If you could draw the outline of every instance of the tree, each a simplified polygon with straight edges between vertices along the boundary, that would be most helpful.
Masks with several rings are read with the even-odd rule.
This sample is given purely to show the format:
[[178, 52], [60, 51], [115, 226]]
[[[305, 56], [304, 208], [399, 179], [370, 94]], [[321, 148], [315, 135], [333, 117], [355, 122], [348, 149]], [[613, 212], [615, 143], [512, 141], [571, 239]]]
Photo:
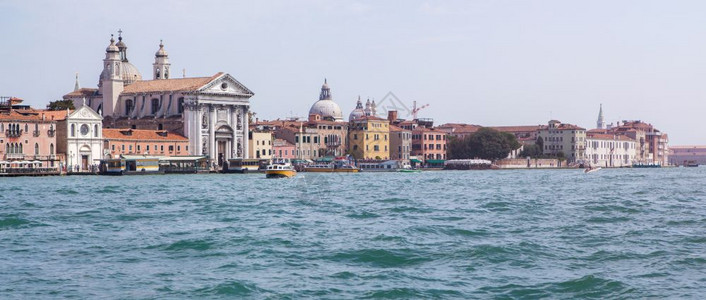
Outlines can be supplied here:
[[514, 135], [510, 133], [500, 132], [493, 129], [483, 127], [473, 134], [463, 139], [451, 139], [448, 148], [448, 157], [451, 159], [461, 159], [480, 158], [492, 160], [502, 159], [508, 156], [509, 152], [519, 148], [520, 144]]
[[75, 108], [72, 100], [67, 99], [65, 100], [60, 100], [52, 101], [47, 105], [47, 109], [52, 111], [65, 110], [67, 109], [74, 110]]

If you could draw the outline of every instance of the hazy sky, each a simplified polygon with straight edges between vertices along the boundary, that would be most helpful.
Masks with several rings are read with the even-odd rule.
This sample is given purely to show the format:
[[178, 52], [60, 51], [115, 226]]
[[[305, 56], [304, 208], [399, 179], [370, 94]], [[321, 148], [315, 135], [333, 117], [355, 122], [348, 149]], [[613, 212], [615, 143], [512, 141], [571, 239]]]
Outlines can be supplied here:
[[669, 134], [671, 144], [706, 144], [704, 119], [706, 97], [706, 1], [497, 1], [170, 1], [0, 1], [0, 95], [21, 97], [37, 108], [73, 90], [75, 72], [79, 72], [82, 87], [96, 87], [110, 34], [122, 28], [130, 62], [139, 68], [144, 79], [152, 79], [151, 70], [159, 40], [163, 39], [176, 77], [185, 68], [187, 76], [209, 76], [219, 71], [228, 72], [256, 93], [250, 102], [259, 119], [306, 115], [317, 98], [324, 78], [328, 78], [332, 93], [347, 117], [359, 95], [380, 100], [390, 91], [410, 106], [412, 101], [431, 105], [420, 112], [420, 117], [433, 117], [436, 123], [461, 122], [484, 125], [543, 125], [551, 118], [593, 129], [601, 102], [608, 122], [625, 119], [641, 119]]

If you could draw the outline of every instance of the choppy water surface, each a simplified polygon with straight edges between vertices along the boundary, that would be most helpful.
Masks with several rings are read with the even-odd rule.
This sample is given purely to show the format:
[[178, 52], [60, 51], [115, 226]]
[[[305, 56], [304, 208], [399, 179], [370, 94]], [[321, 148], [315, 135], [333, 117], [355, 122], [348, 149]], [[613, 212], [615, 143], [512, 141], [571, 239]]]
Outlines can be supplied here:
[[303, 174], [291, 180], [265, 180], [263, 175], [174, 175], [103, 177], [0, 178], [0, 298], [386, 298], [640, 298], [651, 297], [704, 298], [706, 288], [706, 168], [605, 170], [585, 175], [580, 170], [522, 171], [467, 171], [373, 174]]

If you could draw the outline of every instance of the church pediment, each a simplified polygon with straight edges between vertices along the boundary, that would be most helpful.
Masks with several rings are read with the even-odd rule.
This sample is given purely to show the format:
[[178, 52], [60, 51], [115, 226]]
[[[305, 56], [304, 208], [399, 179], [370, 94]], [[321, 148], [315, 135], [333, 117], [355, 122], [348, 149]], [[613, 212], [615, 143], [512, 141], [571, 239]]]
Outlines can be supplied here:
[[102, 116], [101, 116], [92, 109], [86, 105], [84, 105], [79, 108], [73, 112], [69, 115], [68, 119], [72, 119], [93, 120], [97, 120], [99, 121], [103, 119]]
[[238, 96], [252, 96], [253, 92], [239, 82], [229, 74], [222, 74], [222, 75], [214, 79], [201, 88], [199, 88], [197, 92], [213, 94], [240, 95]]

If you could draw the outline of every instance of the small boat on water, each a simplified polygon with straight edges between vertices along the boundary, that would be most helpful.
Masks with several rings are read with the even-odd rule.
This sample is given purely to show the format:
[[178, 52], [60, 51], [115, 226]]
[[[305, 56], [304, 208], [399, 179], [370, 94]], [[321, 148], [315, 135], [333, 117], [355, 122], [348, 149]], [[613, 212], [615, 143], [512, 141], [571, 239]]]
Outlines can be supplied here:
[[421, 170], [417, 169], [406, 169], [402, 168], [404, 169], [398, 169], [397, 172], [406, 173], [417, 173], [422, 172]]
[[275, 161], [267, 166], [265, 172], [267, 178], [290, 178], [295, 176], [297, 172], [292, 165], [288, 161], [284, 160]]
[[590, 173], [603, 169], [600, 167], [592, 168], [590, 167], [584, 170], [584, 173]]

